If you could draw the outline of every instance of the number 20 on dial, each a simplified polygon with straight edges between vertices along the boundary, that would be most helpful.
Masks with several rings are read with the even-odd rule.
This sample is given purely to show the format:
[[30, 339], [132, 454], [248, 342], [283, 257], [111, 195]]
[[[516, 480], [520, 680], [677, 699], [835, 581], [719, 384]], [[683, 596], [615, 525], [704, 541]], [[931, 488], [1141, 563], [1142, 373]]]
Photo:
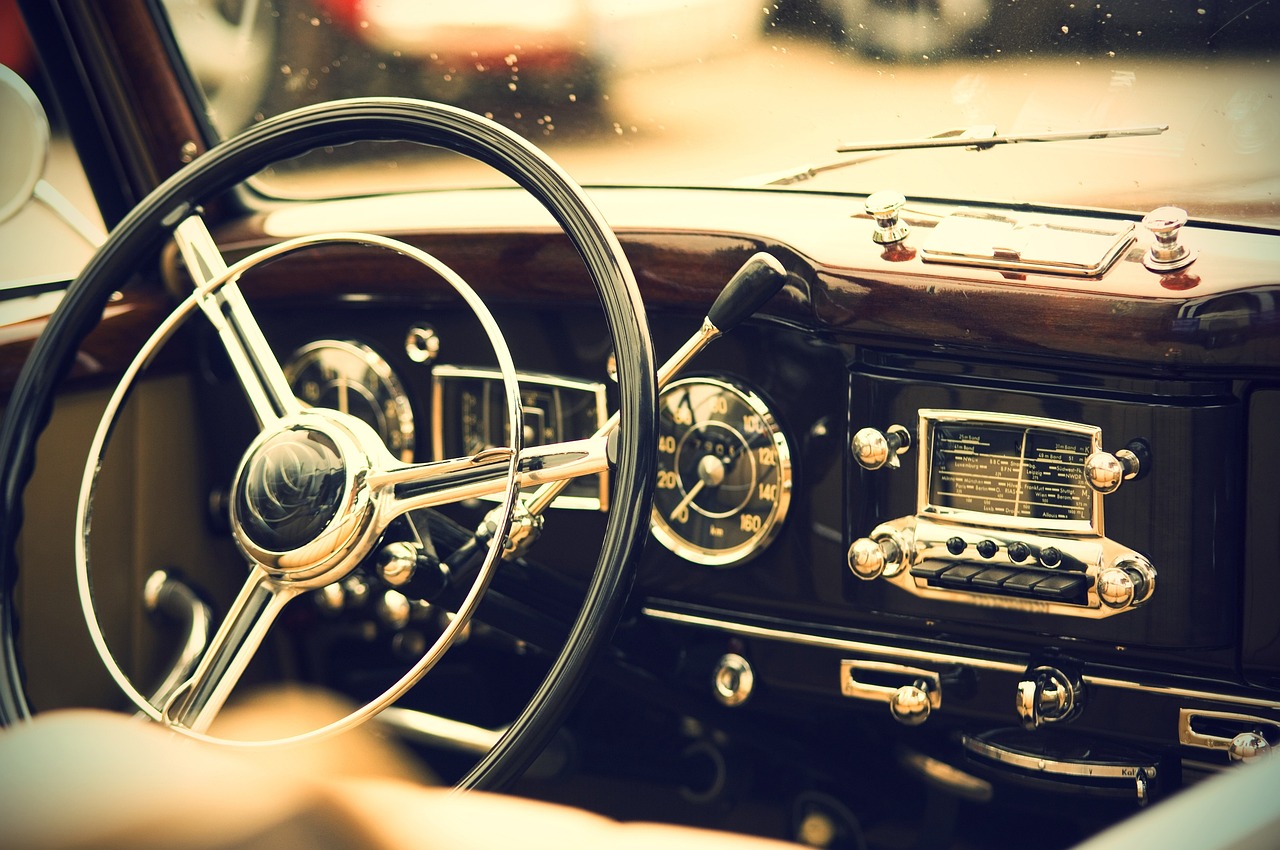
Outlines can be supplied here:
[[762, 551], [777, 533], [786, 514], [791, 492], [791, 467], [789, 446], [768, 408], [757, 395], [735, 384], [711, 378], [689, 378], [672, 383], [659, 398], [658, 468], [651, 526], [654, 536], [670, 550], [695, 563], [717, 566], [739, 564]]

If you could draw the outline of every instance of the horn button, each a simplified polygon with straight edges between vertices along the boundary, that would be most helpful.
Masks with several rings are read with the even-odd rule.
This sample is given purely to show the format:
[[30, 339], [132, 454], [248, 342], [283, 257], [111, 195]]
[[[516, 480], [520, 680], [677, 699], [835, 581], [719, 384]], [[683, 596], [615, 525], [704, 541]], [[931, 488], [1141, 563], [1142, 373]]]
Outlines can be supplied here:
[[233, 525], [244, 548], [265, 565], [288, 573], [323, 566], [349, 539], [359, 524], [347, 507], [356, 504], [355, 487], [341, 449], [332, 436], [314, 428], [294, 426], [267, 436], [251, 448], [241, 466], [232, 503]]

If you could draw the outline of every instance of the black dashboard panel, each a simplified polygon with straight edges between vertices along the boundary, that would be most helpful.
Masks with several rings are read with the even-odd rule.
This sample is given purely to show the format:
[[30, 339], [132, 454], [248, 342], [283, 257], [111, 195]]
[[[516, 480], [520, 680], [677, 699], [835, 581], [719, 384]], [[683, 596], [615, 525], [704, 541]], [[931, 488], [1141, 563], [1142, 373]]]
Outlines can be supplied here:
[[[1239, 627], [1233, 602], [1239, 594], [1237, 571], [1242, 510], [1240, 497], [1243, 474], [1241, 407], [1226, 385], [1148, 382], [1084, 382], [1064, 374], [1047, 381], [1004, 368], [998, 380], [949, 359], [931, 370], [928, 360], [868, 356], [850, 377], [850, 429], [901, 423], [915, 430], [918, 410], [993, 411], [1100, 427], [1103, 449], [1114, 452], [1135, 441], [1148, 446], [1145, 474], [1101, 498], [1105, 537], [1148, 558], [1158, 574], [1152, 596], [1145, 604], [1099, 620], [1107, 608], [1079, 606], [1075, 616], [984, 607], [990, 597], [970, 581], [954, 591], [949, 602], [918, 598], [882, 581], [861, 582], [851, 576], [846, 588], [851, 603], [900, 616], [974, 623], [1031, 635], [1056, 634], [1072, 640], [1176, 649], [1206, 649], [1228, 647]], [[927, 448], [912, 446], [899, 469], [864, 470], [855, 466], [848, 489], [850, 543], [890, 518], [916, 515], [919, 479], [916, 473]], [[1005, 530], [999, 517], [966, 521], [977, 538], [990, 527], [1014, 541], [985, 556], [970, 547], [955, 560], [1025, 571], [1034, 559], [1017, 558], [1018, 529]], [[1026, 537], [1070, 540], [1079, 534], [1027, 527]], [[1206, 444], [1217, 448], [1211, 456], [1199, 449]]]

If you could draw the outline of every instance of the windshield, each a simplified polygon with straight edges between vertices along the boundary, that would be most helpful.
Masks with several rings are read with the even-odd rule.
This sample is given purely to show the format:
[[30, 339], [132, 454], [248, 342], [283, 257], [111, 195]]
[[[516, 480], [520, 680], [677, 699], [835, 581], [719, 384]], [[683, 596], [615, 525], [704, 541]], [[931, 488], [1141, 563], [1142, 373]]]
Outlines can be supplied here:
[[[206, 98], [211, 123], [224, 138], [262, 118], [310, 103], [365, 94], [423, 97], [469, 108], [517, 130], [546, 150], [583, 185], [752, 186], [814, 170], [814, 177], [786, 182], [784, 189], [868, 193], [889, 188], [917, 198], [985, 199], [1145, 211], [1173, 203], [1195, 216], [1280, 227], [1280, 67], [1276, 63], [1280, 2], [1027, 2], [1008, 0], [649, 0], [468, 0], [464, 3], [409, 0], [165, 0], [178, 44]], [[332, 196], [493, 184], [499, 179], [485, 168], [427, 151], [372, 146], [326, 152], [273, 168], [258, 185], [279, 197]], [[841, 145], [920, 139], [955, 131], [977, 137], [1099, 131], [1142, 127], [1148, 135], [840, 155]], [[825, 171], [824, 166], [854, 158], [860, 162]]]

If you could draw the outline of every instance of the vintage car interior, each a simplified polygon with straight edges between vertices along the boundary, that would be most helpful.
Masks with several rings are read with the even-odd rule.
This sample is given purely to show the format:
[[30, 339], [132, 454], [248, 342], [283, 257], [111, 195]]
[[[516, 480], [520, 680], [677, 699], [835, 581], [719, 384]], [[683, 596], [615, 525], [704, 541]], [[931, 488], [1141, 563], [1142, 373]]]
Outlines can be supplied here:
[[[1227, 3], [1176, 14], [1159, 4], [978, 4], [939, 54], [887, 55], [840, 31], [908, 6], [940, 27], [958, 4], [688, 3], [573, 3], [574, 79], [561, 60], [567, 18], [474, 3], [473, 23], [431, 18], [430, 4], [279, 0], [20, 0], [21, 18], [40, 60], [1, 78], [0, 240], [0, 724], [0, 741], [80, 706], [134, 716], [217, 750], [282, 752], [361, 727], [404, 748], [416, 776], [636, 821], [678, 824], [831, 848], [1140, 845], [1276, 846], [1280, 691], [1280, 76], [1274, 3]], [[343, 704], [334, 716], [276, 708], [262, 727], [231, 726], [226, 717], [287, 687]], [[10, 758], [0, 772], [18, 785], [28, 765]], [[413, 797], [388, 796], [413, 824]]]

